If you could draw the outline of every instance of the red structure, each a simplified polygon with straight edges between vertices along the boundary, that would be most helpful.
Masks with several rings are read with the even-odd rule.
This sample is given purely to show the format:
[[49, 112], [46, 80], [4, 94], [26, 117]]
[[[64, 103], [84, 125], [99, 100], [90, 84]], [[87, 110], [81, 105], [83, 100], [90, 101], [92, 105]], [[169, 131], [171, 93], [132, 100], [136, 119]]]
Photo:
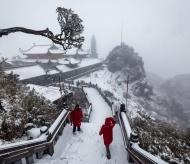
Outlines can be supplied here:
[[63, 49], [59, 48], [54, 44], [50, 45], [36, 45], [34, 44], [29, 50], [23, 51], [20, 49], [20, 51], [22, 54], [27, 56], [26, 59], [59, 59], [64, 57], [62, 56], [66, 53], [65, 52]]

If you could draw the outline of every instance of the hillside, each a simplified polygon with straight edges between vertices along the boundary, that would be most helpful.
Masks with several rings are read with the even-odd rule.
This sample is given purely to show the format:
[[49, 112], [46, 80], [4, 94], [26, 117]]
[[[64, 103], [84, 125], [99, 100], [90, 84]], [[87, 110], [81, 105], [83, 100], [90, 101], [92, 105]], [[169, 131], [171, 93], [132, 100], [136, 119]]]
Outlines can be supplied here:
[[[107, 67], [110, 72], [110, 79], [112, 87], [115, 87], [114, 91], [110, 91], [115, 94], [115, 92], [119, 93], [119, 89], [123, 97], [118, 100], [121, 102], [125, 102], [126, 88], [126, 83], [127, 75], [129, 75], [129, 90], [128, 101], [134, 101], [138, 104], [137, 106], [136, 113], [132, 112], [128, 115], [131, 121], [131, 125], [132, 125], [137, 129], [140, 134], [141, 138], [142, 147], [146, 150], [154, 154], [162, 154], [165, 152], [172, 154], [171, 156], [165, 157], [161, 155], [164, 160], [168, 161], [172, 156], [178, 160], [176, 161], [180, 161], [179, 156], [179, 151], [183, 152], [185, 155], [186, 149], [190, 149], [190, 142], [189, 138], [190, 134], [190, 130], [188, 126], [188, 119], [186, 114], [184, 111], [183, 103], [181, 102], [172, 95], [168, 94], [170, 90], [164, 90], [164, 87], [160, 87], [166, 80], [163, 79], [154, 74], [148, 73], [147, 77], [143, 64], [143, 60], [134, 50], [134, 49], [124, 44], [123, 45], [115, 47], [109, 54], [106, 60]], [[175, 150], [173, 147], [173, 142], [177, 140], [179, 144], [175, 144]], [[167, 146], [171, 151], [164, 151]], [[187, 146], [184, 150], [183, 144]], [[183, 82], [184, 86], [186, 86], [186, 82]], [[184, 163], [183, 159], [181, 162]]]
[[[159, 102], [160, 106], [164, 106], [164, 108], [167, 107], [167, 111], [169, 112], [170, 116], [172, 119], [177, 117], [178, 119], [178, 123], [182, 123], [183, 121], [183, 127], [189, 127], [190, 115], [190, 107], [189, 109], [190, 103], [189, 101], [190, 97], [190, 88], [189, 84], [190, 80], [190, 75], [178, 75], [168, 80], [160, 78], [160, 77], [152, 73], [147, 73], [148, 76], [147, 77], [148, 81], [154, 89], [155, 96], [156, 95], [158, 95], [154, 98]], [[160, 97], [159, 100], [156, 98]]]
[[123, 43], [122, 45], [116, 47], [111, 51], [106, 59], [107, 66], [109, 71], [113, 73], [118, 73], [117, 80], [122, 82], [124, 80], [125, 83], [127, 80], [127, 76], [129, 76], [129, 83], [133, 85], [132, 90], [133, 88], [133, 93], [137, 96], [143, 97], [147, 99], [150, 99], [151, 95], [153, 94], [152, 89], [152, 88], [148, 83], [146, 79], [146, 75], [144, 67], [144, 63], [141, 57], [135, 52], [133, 48]]
[[123, 44], [114, 48], [109, 54], [106, 60], [106, 63], [109, 71], [117, 75], [115, 82], [122, 84], [122, 82], [127, 83], [127, 76], [129, 76], [129, 81], [128, 81], [130, 89], [137, 98], [136, 98], [142, 106], [150, 112], [155, 112], [158, 116], [156, 117], [161, 117], [161, 119], [171, 121], [169, 122], [182, 123], [178, 127], [182, 126], [186, 123], [185, 118], [186, 117], [182, 111], [184, 110], [182, 104], [173, 97], [169, 95], [163, 90], [159, 86], [165, 81], [154, 74], [148, 73], [148, 78], [144, 68], [144, 63], [141, 57], [135, 52], [133, 48], [123, 43]]

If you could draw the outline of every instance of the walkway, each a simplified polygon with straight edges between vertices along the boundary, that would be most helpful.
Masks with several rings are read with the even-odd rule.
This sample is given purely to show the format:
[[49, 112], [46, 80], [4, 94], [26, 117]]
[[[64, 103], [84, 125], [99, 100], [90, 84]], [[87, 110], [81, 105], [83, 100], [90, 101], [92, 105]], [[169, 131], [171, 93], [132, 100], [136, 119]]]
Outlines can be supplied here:
[[96, 89], [92, 88], [84, 88], [85, 94], [86, 92], [89, 99], [92, 104], [92, 111], [89, 122], [92, 123], [98, 124], [102, 125], [104, 122], [106, 117], [112, 117], [112, 114], [110, 106], [108, 105]]
[[82, 123], [82, 128], [83, 132], [79, 132], [75, 135], [72, 134], [72, 125], [67, 125], [64, 130], [62, 136], [58, 140], [55, 146], [55, 152], [51, 158], [48, 154], [42, 159], [39, 160], [35, 159], [35, 163], [40, 164], [127, 164], [127, 154], [124, 146], [120, 128], [118, 124], [116, 124], [113, 130], [113, 141], [110, 147], [112, 157], [109, 161], [106, 157], [106, 151], [103, 142], [103, 138], [98, 134], [102, 124], [107, 116], [111, 116], [111, 112], [110, 108], [107, 104], [102, 98], [96, 89], [90, 88], [85, 88], [85, 92], [86, 92], [89, 98], [92, 103], [93, 110], [91, 114], [90, 123]]

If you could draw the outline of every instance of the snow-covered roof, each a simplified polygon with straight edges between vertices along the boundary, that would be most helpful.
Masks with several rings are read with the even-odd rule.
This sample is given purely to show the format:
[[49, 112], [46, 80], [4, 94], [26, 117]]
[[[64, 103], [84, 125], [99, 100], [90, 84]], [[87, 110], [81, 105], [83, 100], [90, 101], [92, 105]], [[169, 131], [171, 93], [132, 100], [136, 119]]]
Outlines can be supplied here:
[[67, 64], [71, 63], [72, 64], [77, 64], [81, 62], [73, 58], [67, 58], [67, 60], [63, 59], [59, 60], [58, 63], [63, 64]]
[[78, 54], [81, 55], [85, 54], [89, 54], [89, 51], [83, 51], [82, 49], [78, 49]]
[[101, 63], [102, 61], [97, 58], [98, 59], [90, 59], [82, 61], [80, 61], [82, 62], [78, 64], [78, 67], [74, 68], [70, 68], [64, 65], [55, 66], [60, 70], [60, 71], [65, 72], [75, 69], [76, 69], [88, 66], [94, 64]]
[[[21, 81], [22, 80], [27, 79], [35, 77], [44, 75], [46, 74], [45, 70], [38, 65], [33, 65], [35, 66], [30, 66], [17, 68], [6, 70], [5, 73], [9, 73], [13, 72], [14, 74], [18, 74]], [[63, 65], [56, 66], [60, 71], [65, 72], [70, 71], [74, 69], [80, 68], [94, 64], [101, 63], [101, 60], [97, 59], [91, 59], [87, 60], [81, 61], [81, 63], [79, 63], [77, 68], [71, 68], [67, 66]], [[58, 71], [54, 70], [51, 71], [47, 73], [50, 74], [54, 74], [59, 73]], [[76, 60], [72, 59], [70, 59], [74, 62]]]
[[73, 55], [77, 54], [80, 55], [89, 54], [89, 51], [85, 51], [81, 49], [75, 48], [71, 48], [73, 49], [69, 49], [67, 50], [65, 55]]
[[53, 54], [60, 53], [62, 54], [66, 52], [65, 51], [60, 49], [54, 50], [50, 50], [49, 48], [49, 52]]
[[75, 55], [77, 52], [77, 48], [71, 48], [73, 49], [68, 49], [65, 54], [66, 55]]
[[83, 60], [79, 65], [79, 67], [83, 67], [94, 64], [102, 63], [102, 61], [100, 59], [96, 58], [97, 59], [93, 59]]
[[73, 58], [69, 58], [69, 60], [71, 64], [76, 64], [81, 62]]
[[52, 45], [33, 45], [33, 47], [32, 47], [28, 50], [24, 51], [20, 49], [20, 51], [24, 54], [46, 54], [50, 52], [50, 53], [55, 54], [63, 54], [66, 52], [62, 49], [64, 48], [59, 48], [54, 45], [54, 49], [51, 49]]
[[[42, 63], [46, 63], [50, 60], [48, 59], [26, 59], [22, 58], [24, 59], [20, 59], [20, 61], [27, 62], [36, 62], [37, 61]], [[62, 60], [66, 58], [60, 58], [58, 59], [54, 59], [56, 60], [51, 59], [51, 63], [52, 61], [54, 63], [60, 61], [58, 60]]]
[[65, 65], [58, 65], [60, 66], [56, 66], [59, 70], [63, 72], [67, 72], [73, 70], [73, 69]]
[[[7, 63], [11, 65], [12, 65], [14, 64], [10, 61], [6, 60], [5, 63], [6, 64]], [[1, 60], [0, 60], [1, 63], [3, 61]]]
[[28, 88], [29, 86], [32, 91], [33, 87], [38, 93], [44, 96], [44, 97], [52, 102], [53, 102], [59, 99], [61, 95], [60, 96], [60, 92], [59, 88], [60, 89], [59, 87], [55, 87], [49, 86], [49, 87], [37, 85], [31, 84], [27, 84]]
[[17, 74], [19, 75], [19, 79], [21, 80], [28, 79], [33, 77], [42, 76], [40, 75], [45, 75], [46, 73], [39, 65], [35, 65], [33, 66], [23, 67], [11, 69], [5, 71], [5, 73], [11, 74], [9, 73], [13, 72], [13, 74]]
[[59, 71], [55, 70], [52, 70], [48, 71], [48, 74], [52, 75], [55, 74], [59, 73]]

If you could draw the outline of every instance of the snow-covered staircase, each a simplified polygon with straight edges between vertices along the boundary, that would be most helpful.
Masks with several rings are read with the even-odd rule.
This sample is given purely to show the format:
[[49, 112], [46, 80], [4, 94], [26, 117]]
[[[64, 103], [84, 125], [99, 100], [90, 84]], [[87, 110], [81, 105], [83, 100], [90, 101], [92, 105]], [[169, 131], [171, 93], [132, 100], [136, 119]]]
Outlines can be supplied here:
[[84, 91], [87, 93], [88, 97], [92, 104], [92, 110], [90, 118], [89, 123], [82, 123], [81, 128], [83, 132], [78, 132], [74, 136], [72, 133], [72, 126], [68, 124], [65, 128], [62, 135], [58, 140], [54, 148], [54, 153], [52, 157], [48, 155], [39, 160], [36, 159], [35, 163], [40, 164], [49, 164], [47, 163], [56, 164], [127, 164], [127, 153], [124, 147], [124, 145], [120, 127], [117, 123], [113, 129], [113, 141], [110, 146], [111, 158], [109, 161], [106, 156], [106, 151], [103, 140], [103, 136], [99, 136], [100, 129], [104, 122], [106, 117], [111, 117], [112, 113], [109, 106], [95, 88], [84, 88]]
[[65, 128], [63, 133], [62, 135], [57, 142], [54, 148], [55, 153], [54, 153], [52, 157], [48, 155], [39, 160], [36, 159], [35, 163], [42, 164], [49, 164], [47, 163], [56, 164], [90, 164], [104, 164], [108, 163], [121, 164], [127, 163], [127, 155], [126, 151], [124, 147], [123, 141], [120, 128], [118, 124], [115, 126], [113, 131], [114, 139], [110, 147], [110, 150], [112, 157], [110, 160], [107, 159], [106, 154], [106, 150], [104, 145], [102, 136], [99, 136], [100, 125], [93, 123], [82, 123], [81, 129], [82, 127], [83, 132], [77, 132], [75, 136], [72, 133], [72, 126], [68, 124]]

